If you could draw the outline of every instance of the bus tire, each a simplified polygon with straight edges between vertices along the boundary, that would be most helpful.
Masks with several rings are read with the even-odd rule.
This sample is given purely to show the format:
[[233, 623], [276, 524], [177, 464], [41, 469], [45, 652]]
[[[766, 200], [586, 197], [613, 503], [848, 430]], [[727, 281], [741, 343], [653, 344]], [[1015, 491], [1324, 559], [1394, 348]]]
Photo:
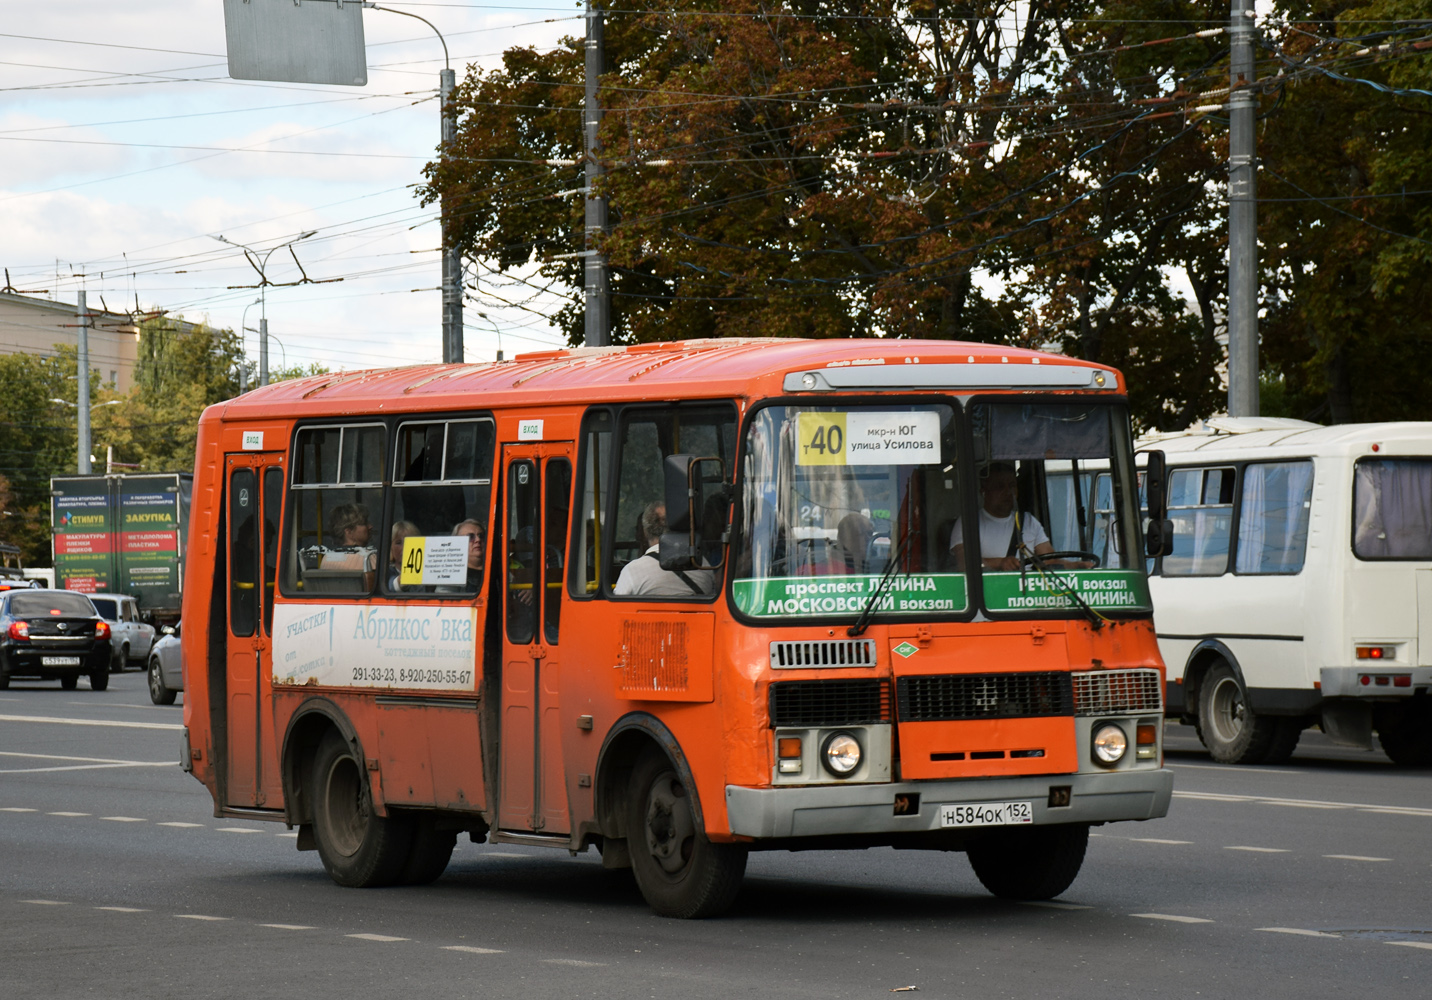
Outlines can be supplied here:
[[1432, 708], [1417, 712], [1412, 705], [1379, 706], [1375, 717], [1379, 742], [1384, 752], [1395, 764], [1408, 767], [1432, 767]]
[[1015, 900], [1047, 900], [1059, 896], [1072, 884], [1081, 869], [1087, 847], [1089, 828], [1086, 824], [1059, 824], [1055, 825], [1003, 828], [968, 846], [967, 855], [976, 876], [989, 892], [1000, 898]]
[[674, 766], [663, 753], [653, 748], [646, 751], [634, 765], [626, 818], [627, 839], [634, 876], [644, 899], [658, 915], [684, 919], [704, 918], [721, 914], [733, 903], [743, 879], [748, 853], [743, 846], [712, 843], [697, 826], [689, 795]]
[[412, 837], [408, 855], [398, 883], [404, 885], [428, 885], [441, 876], [448, 865], [456, 843], [456, 831], [437, 829], [435, 819], [426, 815], [418, 815], [412, 819]]
[[332, 730], [321, 740], [309, 774], [309, 800], [312, 806], [314, 836], [323, 866], [334, 881], [343, 886], [363, 888], [391, 885], [401, 877], [410, 853], [412, 821], [396, 815], [381, 817], [374, 812], [366, 771], [337, 730]]
[[1214, 760], [1229, 764], [1256, 764], [1264, 762], [1275, 747], [1285, 720], [1255, 714], [1248, 705], [1246, 690], [1236, 673], [1225, 663], [1219, 663], [1208, 672], [1201, 686], [1199, 723], [1204, 742]]
[[159, 658], [155, 657], [150, 660], [148, 671], [148, 688], [152, 703], [156, 705], [172, 705], [176, 699], [176, 692], [168, 688], [164, 683]]

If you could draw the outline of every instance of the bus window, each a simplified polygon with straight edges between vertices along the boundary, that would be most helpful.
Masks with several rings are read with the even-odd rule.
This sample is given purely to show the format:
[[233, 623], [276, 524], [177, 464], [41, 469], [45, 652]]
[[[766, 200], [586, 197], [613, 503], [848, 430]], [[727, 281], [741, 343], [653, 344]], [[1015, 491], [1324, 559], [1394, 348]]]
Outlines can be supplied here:
[[1304, 563], [1308, 534], [1313, 476], [1312, 461], [1249, 464], [1244, 470], [1240, 505], [1238, 539], [1235, 569], [1239, 574], [1295, 574], [1301, 571]]
[[608, 409], [593, 409], [585, 416], [582, 434], [583, 443], [579, 469], [580, 477], [576, 519], [572, 526], [572, 547], [569, 562], [568, 585], [574, 598], [587, 598], [597, 595], [599, 567], [602, 561], [602, 529], [611, 481], [610, 455], [612, 443], [613, 416]]
[[535, 639], [539, 604], [534, 593], [540, 586], [540, 527], [538, 514], [540, 500], [538, 468], [534, 461], [523, 459], [511, 463], [508, 470], [506, 585], [506, 613], [508, 640], [515, 645], [527, 645]]
[[1388, 559], [1432, 560], [1432, 459], [1359, 459], [1355, 467], [1353, 545], [1355, 556], [1365, 560]]
[[[721, 459], [723, 469], [731, 470], [735, 444], [736, 416], [732, 406], [700, 406], [657, 410], [629, 409], [622, 413], [617, 455], [617, 476], [612, 486], [614, 513], [603, 537], [606, 556], [608, 594], [612, 596], [659, 597], [663, 599], [704, 598], [716, 593], [715, 571], [693, 570], [680, 574], [634, 566], [623, 584], [621, 575], [627, 566], [651, 553], [665, 527], [663, 462], [666, 456], [680, 453]], [[650, 577], [643, 585], [632, 584], [635, 576]]]
[[231, 555], [230, 582], [230, 622], [232, 634], [241, 637], [254, 635], [258, 611], [259, 550], [257, 517], [258, 499], [255, 473], [250, 469], [242, 468], [234, 471], [230, 483], [230, 551]]
[[[481, 589], [489, 521], [491, 481], [495, 439], [494, 424], [489, 418], [415, 422], [401, 424], [397, 430], [391, 519], [386, 528], [385, 566], [382, 575], [385, 592], [396, 594], [429, 594], [474, 595]], [[447, 539], [457, 535], [469, 536], [463, 555], [467, 566], [463, 579], [455, 579], [451, 566], [439, 577], [440, 560], [431, 539]]]
[[385, 429], [381, 424], [301, 428], [295, 436], [294, 476], [288, 504], [290, 529], [286, 534], [282, 592], [296, 596], [320, 594], [370, 594], [376, 577], [378, 530], [375, 522], [381, 519]]
[[1186, 468], [1169, 470], [1168, 517], [1174, 524], [1173, 550], [1162, 558], [1162, 571], [1165, 576], [1221, 575], [1227, 571], [1230, 547], [1235, 469], [1228, 468]]
[[544, 564], [545, 584], [543, 600], [543, 626], [545, 642], [555, 645], [559, 640], [559, 627], [562, 598], [563, 555], [571, 502], [572, 468], [567, 459], [553, 459], [547, 463], [545, 489], [545, 559]]

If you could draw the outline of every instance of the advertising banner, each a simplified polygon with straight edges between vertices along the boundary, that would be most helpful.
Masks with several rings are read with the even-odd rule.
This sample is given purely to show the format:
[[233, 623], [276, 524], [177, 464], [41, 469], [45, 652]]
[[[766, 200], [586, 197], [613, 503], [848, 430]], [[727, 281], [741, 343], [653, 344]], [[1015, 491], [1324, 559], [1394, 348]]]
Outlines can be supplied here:
[[176, 607], [180, 599], [178, 556], [180, 544], [178, 495], [171, 477], [168, 481], [124, 481], [120, 495], [118, 544], [120, 592], [135, 596], [142, 608]]
[[112, 554], [114, 550], [113, 526], [106, 482], [96, 481], [68, 484], [73, 494], [52, 497], [55, 578], [56, 587], [90, 593], [110, 591], [114, 583]]
[[278, 604], [273, 611], [273, 684], [278, 685], [316, 685], [346, 687], [391, 688], [468, 692], [476, 691], [477, 609], [467, 605], [358, 605]]

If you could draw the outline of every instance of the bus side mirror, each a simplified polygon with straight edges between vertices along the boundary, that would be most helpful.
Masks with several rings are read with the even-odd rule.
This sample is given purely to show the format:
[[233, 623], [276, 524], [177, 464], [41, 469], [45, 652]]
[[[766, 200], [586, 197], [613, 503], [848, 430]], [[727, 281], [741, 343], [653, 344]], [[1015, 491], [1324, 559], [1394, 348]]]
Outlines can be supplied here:
[[1147, 457], [1145, 472], [1145, 494], [1149, 521], [1145, 538], [1146, 555], [1151, 558], [1158, 558], [1172, 552], [1174, 531], [1172, 521], [1167, 518], [1167, 473], [1165, 455], [1161, 450], [1152, 450], [1145, 453]]

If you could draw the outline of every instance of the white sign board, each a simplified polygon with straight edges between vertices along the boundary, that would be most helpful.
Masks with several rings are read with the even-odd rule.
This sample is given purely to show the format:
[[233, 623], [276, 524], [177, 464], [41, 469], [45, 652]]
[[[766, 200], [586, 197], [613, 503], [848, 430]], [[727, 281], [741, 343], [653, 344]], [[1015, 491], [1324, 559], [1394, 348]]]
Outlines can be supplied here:
[[470, 692], [476, 690], [477, 609], [462, 605], [334, 605], [306, 604], [278, 604], [274, 609], [273, 640], [273, 684], [278, 685], [316, 685], [341, 687], [392, 688]]
[[518, 441], [543, 441], [543, 433], [544, 419], [524, 419], [519, 421], [518, 428]]
[[940, 415], [932, 411], [812, 411], [798, 414], [796, 463], [803, 466], [894, 465], [930, 464], [938, 461], [941, 455], [940, 438]]
[[466, 586], [467, 562], [471, 539], [468, 535], [447, 535], [443, 536], [410, 536], [405, 538], [399, 582], [403, 586], [425, 585], [430, 586]]
[[263, 450], [264, 431], [244, 431], [242, 438], [242, 448], [246, 451], [259, 451]]
[[362, 86], [368, 83], [361, 3], [354, 0], [223, 0], [229, 72], [233, 79]]

